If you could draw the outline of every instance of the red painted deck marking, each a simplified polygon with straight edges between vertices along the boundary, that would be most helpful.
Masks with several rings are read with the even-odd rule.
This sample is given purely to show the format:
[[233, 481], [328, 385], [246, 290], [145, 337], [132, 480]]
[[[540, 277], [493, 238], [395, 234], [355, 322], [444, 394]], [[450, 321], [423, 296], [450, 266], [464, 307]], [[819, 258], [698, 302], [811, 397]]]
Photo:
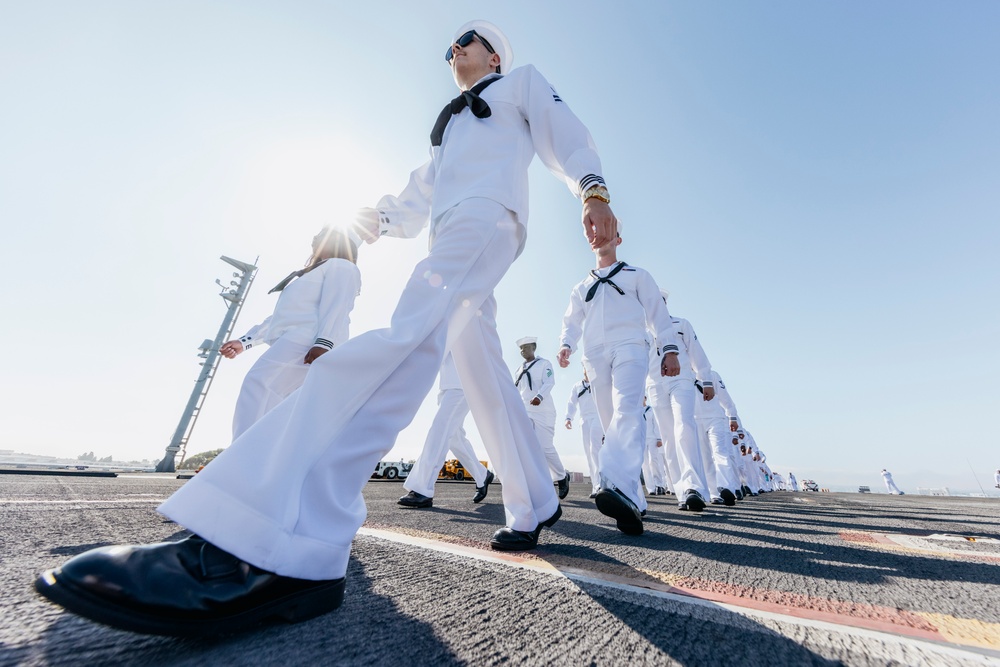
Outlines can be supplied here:
[[[926, 617], [930, 612], [914, 612], [864, 603], [841, 601], [761, 588], [742, 586], [697, 578], [683, 577], [671, 573], [636, 569], [623, 565], [600, 564], [546, 553], [543, 547], [536, 552], [494, 552], [485, 542], [395, 526], [367, 523], [360, 533], [465, 555], [482, 560], [504, 563], [573, 578], [581, 578], [686, 597], [697, 600], [794, 618], [892, 634], [917, 639], [971, 646], [943, 633], [938, 626]], [[880, 542], [877, 536], [859, 534], [859, 539], [849, 541], [871, 544]], [[1000, 649], [1000, 636], [995, 641], [975, 642], [977, 646]], [[943, 616], [960, 625], [965, 619]]]

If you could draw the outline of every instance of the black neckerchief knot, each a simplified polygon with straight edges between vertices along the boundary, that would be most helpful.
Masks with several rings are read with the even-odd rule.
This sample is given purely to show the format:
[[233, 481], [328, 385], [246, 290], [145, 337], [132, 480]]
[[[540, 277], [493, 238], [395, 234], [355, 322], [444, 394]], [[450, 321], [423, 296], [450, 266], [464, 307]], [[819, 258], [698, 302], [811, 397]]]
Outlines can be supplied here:
[[621, 295], [626, 294], [621, 288], [611, 281], [611, 278], [621, 271], [627, 264], [624, 262], [619, 262], [609, 273], [607, 277], [602, 277], [597, 274], [596, 270], [591, 270], [591, 275], [597, 280], [590, 288], [587, 293], [585, 301], [588, 302], [592, 300], [596, 294], [598, 287], [602, 284], [607, 283], [617, 291]]
[[589, 383], [585, 382], [583, 384], [583, 389], [578, 393], [577, 398], [581, 397], [586, 393], [591, 390], [591, 387]]
[[452, 100], [443, 108], [436, 121], [430, 136], [432, 146], [441, 146], [445, 130], [452, 116], [461, 112], [465, 107], [469, 107], [473, 114], [478, 118], [489, 118], [492, 113], [488, 103], [479, 96], [485, 88], [502, 77], [495, 77], [480, 82], [467, 91], [463, 91], [460, 95]]
[[295, 279], [315, 269], [327, 261], [326, 258], [309, 266], [291, 273], [267, 293], [281, 292], [285, 287]]
[[528, 372], [533, 365], [538, 362], [538, 358], [535, 358], [530, 364], [522, 365], [522, 368], [519, 374], [515, 380], [515, 386], [517, 386], [522, 378], [526, 376], [527, 378], [529, 390], [533, 389], [532, 384], [532, 379], [530, 373]]

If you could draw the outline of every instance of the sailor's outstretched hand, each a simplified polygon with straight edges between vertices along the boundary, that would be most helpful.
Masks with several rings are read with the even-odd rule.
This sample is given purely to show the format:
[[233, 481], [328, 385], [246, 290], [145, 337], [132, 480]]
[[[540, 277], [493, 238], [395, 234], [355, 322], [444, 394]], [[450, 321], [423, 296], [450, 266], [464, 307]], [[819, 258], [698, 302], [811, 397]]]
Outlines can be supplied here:
[[379, 213], [377, 209], [371, 208], [362, 208], [356, 214], [353, 227], [363, 241], [370, 244], [375, 242], [379, 237]]
[[220, 353], [225, 357], [231, 360], [244, 351], [244, 345], [238, 340], [231, 340], [223, 344], [219, 349]]
[[583, 203], [582, 222], [585, 235], [592, 249], [602, 247], [617, 236], [617, 220], [608, 204], [592, 196]]

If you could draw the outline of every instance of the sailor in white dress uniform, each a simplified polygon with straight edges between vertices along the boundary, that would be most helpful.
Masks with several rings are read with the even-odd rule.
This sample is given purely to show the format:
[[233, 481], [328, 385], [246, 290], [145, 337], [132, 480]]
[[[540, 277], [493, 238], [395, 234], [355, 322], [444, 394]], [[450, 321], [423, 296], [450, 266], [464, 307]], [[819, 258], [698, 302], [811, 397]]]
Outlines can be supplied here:
[[903, 495], [903, 493], [895, 483], [891, 473], [885, 469], [882, 469], [881, 474], [888, 493], [895, 495]]
[[358, 238], [326, 226], [313, 240], [313, 255], [305, 268], [291, 274], [270, 292], [280, 292], [273, 314], [238, 338], [227, 342], [220, 347], [220, 354], [230, 359], [255, 346], [267, 345], [268, 349], [260, 356], [245, 376], [234, 412], [233, 433], [234, 440], [302, 384], [311, 365], [318, 357], [349, 338], [350, 315], [361, 286], [361, 277], [356, 262]]
[[651, 407], [647, 405], [643, 412], [646, 433], [645, 440], [645, 455], [642, 470], [647, 492], [651, 495], [665, 495], [667, 483], [666, 478], [667, 477], [663, 443]]
[[570, 477], [554, 445], [554, 434], [556, 415], [556, 408], [551, 396], [555, 382], [552, 364], [547, 360], [534, 354], [537, 348], [537, 338], [528, 336], [518, 339], [516, 343], [525, 362], [514, 372], [514, 383], [521, 396], [542, 450], [544, 454], [554, 483], [558, 485], [558, 494], [560, 499], [565, 498], [569, 490]]
[[[731, 444], [732, 433], [731, 426], [738, 423], [738, 414], [734, 403], [720, 376], [712, 369], [710, 376], [715, 389], [713, 401], [695, 400], [695, 415], [702, 449], [706, 454], [705, 468], [709, 481], [713, 503], [717, 499], [727, 506], [735, 505], [736, 499], [735, 491], [740, 488], [738, 471], [735, 464], [734, 448]], [[696, 381], [696, 388], [701, 393], [703, 387]]]
[[592, 493], [590, 497], [594, 497], [599, 489], [599, 452], [603, 443], [604, 435], [593, 394], [591, 385], [584, 369], [584, 378], [575, 384], [571, 390], [566, 410], [565, 423], [565, 428], [570, 430], [578, 409], [579, 410], [583, 445], [592, 484]]
[[648, 364], [647, 328], [655, 334], [654, 344], [666, 348], [661, 373], [678, 374], [676, 337], [668, 311], [653, 277], [646, 271], [617, 260], [617, 247], [621, 242], [620, 235], [596, 250], [597, 268], [573, 288], [563, 322], [558, 360], [561, 367], [568, 367], [570, 355], [580, 346], [583, 352], [583, 362], [589, 377], [605, 435], [605, 441], [600, 453], [600, 487], [595, 500], [600, 511], [616, 520], [619, 531], [636, 536], [643, 532], [641, 516], [646, 508], [646, 499], [638, 484], [645, 451], [645, 430], [642, 416], [645, 380]]
[[[680, 373], [676, 376], [663, 376], [659, 371], [661, 350], [651, 349], [646, 392], [666, 447], [667, 469], [677, 496], [678, 506], [681, 510], [702, 511], [711, 496], [704, 455], [698, 436], [698, 428], [695, 418], [695, 402], [700, 401], [711, 401], [714, 394], [710, 363], [689, 322], [682, 318], [671, 316], [676, 333]], [[666, 306], [668, 293], [661, 289], [661, 297]], [[695, 381], [702, 385], [702, 393], [696, 392]]]
[[464, 429], [464, 423], [470, 410], [450, 353], [445, 358], [439, 374], [438, 410], [433, 420], [421, 452], [402, 485], [409, 492], [396, 502], [404, 507], [421, 508], [431, 507], [436, 480], [449, 450], [472, 475], [478, 489], [472, 501], [479, 503], [485, 498], [490, 484], [493, 480], [493, 475], [478, 459]]

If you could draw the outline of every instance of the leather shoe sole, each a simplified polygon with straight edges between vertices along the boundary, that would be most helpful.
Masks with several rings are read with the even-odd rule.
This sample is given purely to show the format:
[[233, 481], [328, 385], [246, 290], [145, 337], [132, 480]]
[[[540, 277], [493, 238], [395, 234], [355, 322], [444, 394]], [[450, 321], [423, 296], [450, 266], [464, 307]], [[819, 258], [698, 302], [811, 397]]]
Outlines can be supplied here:
[[492, 549], [504, 551], [520, 551], [533, 549], [537, 547], [537, 541], [542, 527], [551, 527], [558, 521], [562, 514], [561, 506], [558, 506], [556, 512], [548, 519], [538, 524], [534, 531], [519, 531], [506, 527], [495, 532], [491, 539], [490, 545]]
[[412, 491], [397, 500], [397, 504], [403, 507], [412, 508], [431, 508], [433, 505], [433, 497], [427, 497]]
[[197, 613], [162, 607], [143, 605], [139, 602], [118, 597], [105, 597], [66, 576], [60, 568], [42, 573], [35, 582], [35, 590], [42, 596], [76, 614], [105, 625], [136, 633], [182, 637], [202, 637], [240, 632], [269, 621], [301, 622], [337, 609], [344, 599], [345, 578], [326, 581], [312, 581], [274, 575], [270, 586], [279, 586], [286, 591], [255, 603], [221, 605], [217, 608]]
[[682, 508], [688, 511], [697, 512], [704, 510], [706, 503], [697, 492], [689, 490], [686, 494], [682, 504]]
[[570, 483], [571, 477], [570, 473], [566, 473], [565, 477], [557, 482], [558, 492], [558, 496], [560, 500], [565, 498], [568, 494], [570, 489]]
[[628, 535], [637, 536], [643, 534], [643, 525], [639, 510], [633, 502], [616, 489], [612, 488], [601, 488], [595, 498], [595, 503], [600, 513], [615, 519], [618, 530]]
[[483, 486], [477, 488], [476, 493], [472, 501], [477, 504], [487, 497], [489, 485], [494, 481], [494, 474], [488, 470]]

